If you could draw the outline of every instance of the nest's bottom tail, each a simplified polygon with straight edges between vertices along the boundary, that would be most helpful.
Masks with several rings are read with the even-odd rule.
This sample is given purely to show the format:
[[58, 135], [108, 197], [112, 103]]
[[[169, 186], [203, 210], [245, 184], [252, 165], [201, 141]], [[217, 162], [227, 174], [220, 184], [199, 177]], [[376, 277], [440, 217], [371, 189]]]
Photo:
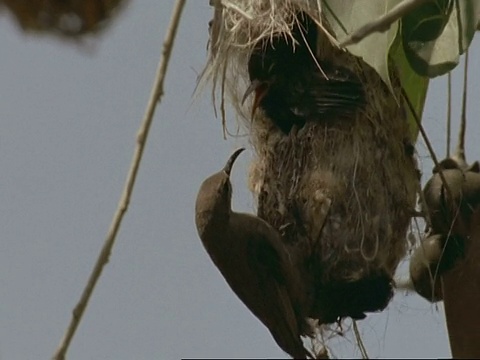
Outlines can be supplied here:
[[350, 317], [357, 320], [364, 319], [366, 316], [365, 312], [375, 312], [383, 310], [386, 307], [393, 296], [393, 279], [385, 272], [373, 274], [359, 280], [349, 282], [345, 281], [333, 281], [317, 286], [316, 293], [316, 302], [313, 315], [320, 320], [321, 323], [333, 323], [345, 317]]
[[275, 329], [271, 329], [271, 333], [275, 340], [282, 350], [287, 353], [295, 359], [316, 359], [316, 356], [304, 347], [301, 337], [295, 337], [290, 335], [289, 333], [286, 337], [284, 333], [280, 332]]

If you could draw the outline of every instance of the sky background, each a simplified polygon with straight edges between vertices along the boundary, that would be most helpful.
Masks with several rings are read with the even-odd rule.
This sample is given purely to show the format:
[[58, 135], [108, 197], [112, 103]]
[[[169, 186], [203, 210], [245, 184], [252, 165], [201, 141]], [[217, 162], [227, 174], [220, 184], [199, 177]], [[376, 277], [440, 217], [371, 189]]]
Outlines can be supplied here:
[[[121, 193], [135, 145], [135, 137], [148, 99], [173, 1], [138, 0], [130, 2], [98, 40], [86, 43], [68, 43], [57, 38], [24, 34], [8, 14], [0, 13], [0, 226], [2, 237], [0, 244], [0, 360], [50, 359], [60, 341], [102, 246]], [[165, 96], [157, 110], [132, 199], [109, 263], [100, 280], [68, 353], [68, 360], [101, 359], [144, 359], [285, 357], [267, 330], [234, 295], [208, 257], [197, 235], [194, 223], [194, 204], [197, 191], [204, 178], [221, 168], [233, 149], [246, 144], [246, 138], [223, 140], [221, 120], [215, 118], [208, 90], [193, 101], [192, 96], [197, 76], [206, 62], [207, 25], [212, 13], [207, 1], [188, 1], [181, 22], [165, 84]], [[442, 305], [434, 306], [415, 295], [399, 292], [386, 311], [369, 317], [360, 323], [364, 342], [370, 357], [450, 357]], [[440, 158], [445, 156], [446, 77], [431, 81], [423, 122]], [[467, 154], [469, 160], [480, 159], [480, 151], [474, 140], [480, 135], [478, 116], [479, 72], [471, 71], [468, 110]], [[234, 169], [234, 209], [254, 213], [254, 200], [246, 185], [248, 163], [251, 152], [240, 157]], [[333, 344], [334, 355], [346, 357], [360, 354], [350, 339], [341, 339]], [[459, 118], [462, 69], [454, 74], [454, 120]], [[420, 140], [417, 147], [424, 178], [428, 178], [432, 165]], [[471, 50], [471, 67], [475, 69], [480, 58], [480, 45], [477, 37]], [[457, 121], [452, 131], [456, 143]]]

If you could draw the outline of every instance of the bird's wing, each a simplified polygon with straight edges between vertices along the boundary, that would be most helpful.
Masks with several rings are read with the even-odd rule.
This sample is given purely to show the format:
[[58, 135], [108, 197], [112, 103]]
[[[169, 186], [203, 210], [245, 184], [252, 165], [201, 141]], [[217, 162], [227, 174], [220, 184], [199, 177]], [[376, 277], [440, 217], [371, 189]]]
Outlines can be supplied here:
[[257, 216], [256, 236], [252, 236], [248, 242], [247, 247], [248, 260], [251, 268], [255, 268], [257, 274], [262, 274], [256, 280], [258, 287], [276, 287], [278, 292], [283, 292], [284, 295], [288, 297], [291, 304], [296, 313], [302, 313], [307, 300], [307, 296], [305, 286], [296, 263], [296, 258], [298, 255], [293, 248], [289, 248], [283, 243], [280, 235], [277, 230]]
[[328, 79], [316, 69], [311, 71], [306, 70], [302, 77], [296, 81], [291, 99], [292, 112], [297, 115], [307, 117], [307, 120], [313, 120], [318, 116], [321, 120], [326, 116], [338, 116], [344, 114], [352, 114], [365, 104], [365, 92], [362, 84], [356, 75], [345, 69], [338, 69], [327, 71]]
[[[282, 255], [281, 243], [279, 244], [276, 240], [281, 242], [280, 238], [276, 236], [272, 237], [271, 229], [267, 228], [269, 236], [256, 236], [255, 239], [248, 243], [248, 247], [247, 254], [250, 266], [258, 276], [251, 280], [254, 284], [262, 293], [261, 299], [257, 299], [257, 305], [262, 307], [266, 313], [272, 314], [269, 316], [265, 316], [264, 320], [272, 335], [281, 348], [295, 358], [305, 358], [311, 355], [304, 347], [300, 337], [301, 327], [295, 296], [298, 295], [290, 293], [292, 288], [289, 283], [291, 278], [288, 272], [296, 270], [289, 264], [289, 260]], [[257, 233], [262, 234], [262, 230]]]
[[246, 214], [241, 214], [255, 219], [256, 227], [251, 229], [252, 233], [247, 242], [249, 260], [254, 265], [263, 269], [262, 273], [269, 274], [279, 284], [285, 285], [290, 272], [293, 270], [293, 262], [287, 248], [285, 247], [277, 230], [260, 218]]

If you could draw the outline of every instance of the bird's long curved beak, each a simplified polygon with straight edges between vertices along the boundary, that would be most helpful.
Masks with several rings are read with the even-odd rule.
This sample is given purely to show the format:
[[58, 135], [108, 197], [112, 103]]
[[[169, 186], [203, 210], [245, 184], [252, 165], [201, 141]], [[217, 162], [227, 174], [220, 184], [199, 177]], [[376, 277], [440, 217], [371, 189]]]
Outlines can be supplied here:
[[226, 164], [223, 170], [229, 177], [234, 163], [237, 158], [245, 149], [246, 148], [239, 148], [231, 155]]
[[245, 92], [241, 103], [243, 105], [247, 98], [254, 92], [255, 94], [254, 101], [252, 107], [251, 116], [253, 120], [253, 118], [261, 100], [263, 99], [266, 94], [268, 89], [268, 85], [266, 83], [261, 81], [257, 79], [256, 79], [251, 82], [251, 83]]

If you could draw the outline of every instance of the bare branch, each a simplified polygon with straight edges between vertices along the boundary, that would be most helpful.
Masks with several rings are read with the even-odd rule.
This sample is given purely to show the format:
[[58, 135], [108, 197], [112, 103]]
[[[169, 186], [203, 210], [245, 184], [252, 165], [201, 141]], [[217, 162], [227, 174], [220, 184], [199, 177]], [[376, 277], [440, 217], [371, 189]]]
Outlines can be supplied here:
[[357, 343], [358, 346], [362, 355], [362, 359], [369, 359], [368, 354], [365, 347], [358, 328], [357, 322], [356, 320], [352, 320], [353, 328]]
[[[449, 198], [453, 200], [455, 198], [451, 195], [453, 194], [448, 183], [447, 182], [442, 169], [439, 165], [439, 162], [432, 145], [421, 123], [421, 120], [416, 112], [414, 107], [410, 99], [402, 87], [402, 95], [406, 102], [409, 109], [413, 116], [417, 126], [431, 156], [434, 163], [435, 168], [439, 169], [439, 175], [446, 192]], [[431, 219], [427, 219], [430, 223]]]
[[462, 108], [460, 128], [459, 130], [457, 147], [454, 155], [455, 159], [463, 166], [466, 166], [465, 145], [465, 141], [466, 125], [467, 121], [466, 116], [467, 89], [468, 83], [467, 85], [468, 73], [468, 49], [465, 52], [465, 58], [463, 86], [462, 103]]
[[85, 311], [96, 284], [101, 274], [103, 269], [108, 262], [112, 249], [124, 215], [127, 211], [136, 178], [155, 110], [156, 106], [164, 92], [163, 85], [175, 37], [178, 27], [182, 11], [185, 4], [185, 0], [176, 0], [170, 22], [164, 42], [161, 58], [158, 66], [155, 80], [147, 107], [140, 127], [137, 136], [137, 143], [122, 195], [115, 213], [108, 233], [101, 251], [79, 301], [73, 311], [72, 318], [62, 340], [53, 357], [54, 360], [64, 360], [66, 353], [77, 328]]
[[452, 358], [461, 359], [472, 359], [480, 357], [480, 338], [478, 330], [478, 320], [480, 317], [480, 288], [478, 282], [480, 275], [480, 268], [478, 259], [480, 258], [480, 207], [473, 212], [470, 222], [469, 237], [467, 250], [465, 259], [458, 262], [454, 268], [442, 275], [442, 279], [444, 303], [445, 315], [452, 354]]
[[430, 0], [405, 0], [394, 7], [388, 12], [377, 20], [366, 24], [347, 37], [344, 41], [340, 43], [340, 46], [343, 47], [350, 45], [356, 44], [369, 35], [376, 32], [384, 32], [388, 30], [394, 22], [398, 20], [402, 17], [414, 10], [414, 9]]
[[452, 96], [451, 92], [452, 84], [452, 76], [451, 72], [448, 72], [447, 97], [447, 133], [446, 138], [447, 136], [446, 143], [446, 157], [448, 158], [450, 157], [451, 141], [451, 125], [452, 105]]

